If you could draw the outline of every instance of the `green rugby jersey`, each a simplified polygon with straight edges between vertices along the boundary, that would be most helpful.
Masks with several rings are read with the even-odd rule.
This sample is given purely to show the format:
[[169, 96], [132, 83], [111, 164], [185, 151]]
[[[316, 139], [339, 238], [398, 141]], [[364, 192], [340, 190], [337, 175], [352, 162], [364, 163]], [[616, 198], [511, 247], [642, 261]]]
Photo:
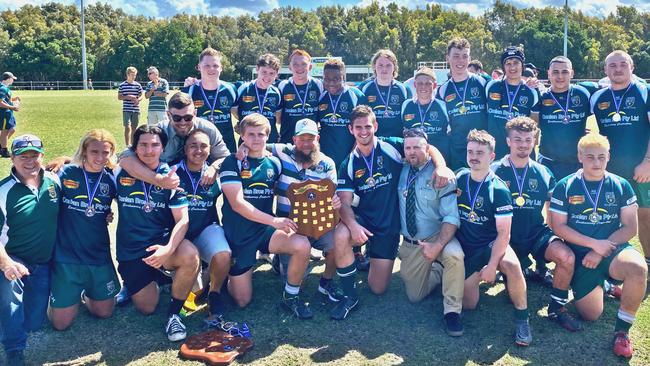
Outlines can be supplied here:
[[[650, 100], [647, 86], [641, 83], [633, 82], [625, 89], [614, 91], [609, 88], [602, 89], [594, 93], [591, 99], [591, 109], [597, 121], [600, 133], [609, 139], [611, 146], [610, 153], [612, 158], [608, 164], [608, 170], [627, 179], [632, 179], [634, 175], [634, 168], [643, 161], [650, 137], [650, 124], [649, 120], [650, 110]], [[615, 121], [616, 103], [619, 104], [620, 121]]]
[[[636, 204], [636, 196], [629, 182], [623, 178], [606, 171], [599, 197], [596, 199], [598, 189], [600, 182], [583, 180], [582, 169], [560, 180], [553, 191], [550, 210], [556, 213], [567, 216], [567, 226], [588, 237], [600, 240], [606, 239], [620, 227], [620, 215], [621, 209]], [[576, 255], [581, 258], [592, 249], [567, 242]], [[594, 222], [590, 221], [590, 215], [594, 213], [593, 205], [588, 196], [589, 194], [597, 204], [598, 221]]]
[[[446, 110], [449, 118], [450, 134], [450, 167], [455, 170], [459, 168], [467, 166], [466, 157], [467, 136], [470, 130], [474, 129], [483, 130], [487, 129], [487, 113], [485, 89], [486, 81], [476, 74], [469, 74], [468, 78], [459, 82], [455, 82], [451, 79], [442, 84], [438, 89], [436, 94], [436, 98], [445, 102], [446, 106]], [[464, 100], [465, 109], [461, 108]]]
[[[187, 199], [184, 193], [173, 190], [169, 190], [143, 182], [131, 176], [124, 170], [118, 167], [114, 172], [117, 190], [117, 203], [119, 216], [116, 237], [117, 260], [121, 262], [146, 257], [152, 253], [146, 251], [147, 247], [158, 244], [167, 246], [170, 233], [175, 224], [171, 209], [184, 207], [188, 206]], [[170, 168], [167, 164], [161, 163], [155, 171], [163, 175], [168, 173]], [[144, 211], [146, 201], [145, 190], [149, 193], [149, 203], [153, 205], [153, 209], [150, 213]]]
[[200, 83], [194, 84], [180, 90], [189, 94], [193, 101], [198, 117], [205, 119], [213, 123], [217, 127], [230, 151], [236, 151], [236, 146], [231, 112], [231, 108], [235, 105], [237, 98], [237, 92], [234, 86], [230, 83], [220, 80], [218, 90], [208, 90], [203, 88]]
[[0, 182], [0, 220], [3, 224], [0, 239], [0, 244], [4, 246], [7, 253], [29, 264], [45, 264], [51, 260], [56, 238], [59, 207], [61, 191], [59, 178], [55, 174], [45, 171], [41, 172], [41, 185], [36, 189], [23, 185], [15, 175], [13, 167], [11, 174]]
[[539, 125], [541, 132], [541, 140], [538, 152], [544, 157], [555, 161], [571, 163], [578, 163], [577, 156], [577, 145], [579, 140], [585, 133], [587, 119], [591, 114], [589, 101], [590, 93], [583, 87], [579, 85], [571, 85], [566, 92], [558, 93], [552, 92], [550, 88], [541, 95], [539, 103], [532, 110], [539, 112]]
[[[527, 245], [534, 242], [547, 227], [543, 216], [544, 206], [550, 199], [556, 183], [555, 179], [549, 169], [531, 159], [527, 168], [515, 168], [516, 177], [507, 155], [499, 161], [492, 164], [491, 168], [498, 177], [502, 179], [510, 190], [513, 210], [513, 216], [511, 230], [511, 242], [520, 245]], [[523, 206], [516, 205], [516, 200], [519, 196], [518, 178], [525, 201]]]
[[221, 195], [221, 191], [218, 180], [214, 182], [211, 186], [203, 186], [199, 184], [203, 172], [207, 169], [208, 165], [206, 163], [201, 171], [191, 171], [187, 168], [185, 159], [175, 167], [177, 167], [176, 173], [180, 180], [179, 186], [186, 192], [188, 202], [189, 218], [189, 227], [186, 236], [189, 240], [194, 240], [207, 227], [214, 223], [220, 224], [216, 204], [217, 198]]
[[408, 99], [403, 103], [401, 113], [403, 128], [421, 128], [427, 135], [427, 140], [429, 144], [435, 146], [441, 153], [447, 162], [449, 160], [450, 138], [448, 134], [449, 122], [445, 103], [437, 99], [433, 99], [426, 105], [420, 105], [416, 99]]
[[[153, 93], [149, 99], [148, 111], [159, 111], [163, 112], [167, 110], [167, 102], [166, 97], [155, 96]], [[153, 92], [158, 92], [169, 93], [169, 85], [167, 80], [159, 77], [157, 86], [154, 85], [153, 81], [149, 81], [147, 84], [147, 91], [155, 90]]]
[[[11, 105], [13, 106], [13, 102], [11, 100], [12, 95], [11, 91], [9, 87], [1, 83], [0, 84], [0, 99], [6, 103], [6, 104]], [[0, 113], [4, 113], [7, 121], [10, 119], [13, 114], [13, 110], [10, 109], [0, 108]], [[0, 126], [2, 128], [6, 127], [4, 126]]]
[[[234, 155], [229, 155], [223, 162], [220, 172], [220, 180], [222, 187], [231, 184], [241, 185], [244, 199], [262, 212], [273, 215], [274, 188], [280, 176], [281, 170], [281, 165], [278, 159], [274, 157], [252, 158], [250, 157], [243, 161], [238, 161]], [[230, 246], [239, 246], [244, 245], [259, 238], [268, 226], [246, 219], [233, 209], [228, 199], [224, 199], [222, 210], [224, 232]]]
[[374, 80], [363, 85], [361, 90], [365, 97], [365, 104], [371, 107], [376, 116], [378, 126], [377, 137], [402, 137], [401, 106], [407, 99], [411, 98], [411, 91], [401, 82], [393, 80], [390, 86], [381, 86]]
[[331, 95], [326, 91], [320, 99], [318, 119], [320, 126], [320, 139], [321, 151], [326, 155], [333, 159], [337, 167], [342, 163], [352, 150], [355, 142], [354, 136], [349, 132], [350, 115], [353, 109], [357, 106], [365, 103], [365, 98], [362, 92], [355, 87], [347, 87], [346, 85], [340, 95]]
[[[513, 210], [510, 191], [504, 182], [491, 171], [482, 183], [472, 180], [469, 168], [463, 168], [457, 174], [457, 203], [460, 216], [461, 224], [456, 233], [456, 237], [460, 243], [466, 255], [471, 255], [477, 250], [489, 245], [497, 238], [496, 219], [500, 217], [508, 217], [513, 215]], [[470, 220], [470, 214], [472, 207], [471, 200], [475, 200], [473, 210], [477, 216], [476, 220]]]
[[307, 83], [303, 85], [296, 85], [291, 76], [288, 80], [284, 80], [279, 83], [278, 88], [282, 96], [282, 102], [284, 107], [282, 113], [280, 135], [280, 143], [291, 143], [295, 130], [296, 122], [304, 118], [308, 118], [314, 121], [318, 121], [318, 106], [320, 98], [323, 93], [323, 86], [320, 80], [309, 77]]
[[[238, 118], [240, 121], [247, 115], [255, 113], [259, 113], [265, 116], [269, 120], [271, 127], [271, 131], [268, 140], [269, 143], [273, 143], [278, 142], [279, 136], [276, 124], [275, 112], [283, 108], [281, 92], [276, 87], [272, 85], [267, 89], [261, 89], [256, 86], [256, 81], [254, 80], [241, 85], [237, 92], [238, 97], [235, 105], [238, 106]], [[234, 149], [230, 151], [236, 151]]]
[[366, 228], [375, 234], [381, 236], [399, 234], [400, 226], [399, 209], [397, 191], [402, 165], [403, 139], [394, 137], [380, 140], [375, 139], [373, 154], [368, 157], [363, 157], [357, 149], [351, 152], [339, 167], [337, 192], [351, 192], [359, 196], [360, 200], [358, 206], [353, 208], [356, 215], [361, 218]]
[[[112, 264], [110, 249], [110, 240], [106, 218], [111, 211], [111, 204], [116, 195], [115, 181], [112, 172], [106, 169], [101, 173], [85, 172], [89, 183], [86, 185], [83, 168], [77, 165], [70, 164], [63, 167], [59, 174], [62, 192], [61, 205], [59, 213], [59, 223], [54, 257], [56, 262], [74, 264], [101, 265]], [[91, 206], [94, 211], [92, 217], [87, 216], [86, 211], [89, 206], [89, 196], [93, 197]]]
[[487, 113], [488, 117], [487, 121], [488, 132], [496, 139], [496, 158], [499, 159], [508, 153], [509, 149], [506, 142], [506, 136], [505, 125], [509, 119], [520, 116], [530, 116], [534, 106], [539, 102], [539, 91], [531, 88], [521, 82], [517, 85], [510, 85], [504, 80], [493, 80], [487, 84], [486, 88], [487, 104]]

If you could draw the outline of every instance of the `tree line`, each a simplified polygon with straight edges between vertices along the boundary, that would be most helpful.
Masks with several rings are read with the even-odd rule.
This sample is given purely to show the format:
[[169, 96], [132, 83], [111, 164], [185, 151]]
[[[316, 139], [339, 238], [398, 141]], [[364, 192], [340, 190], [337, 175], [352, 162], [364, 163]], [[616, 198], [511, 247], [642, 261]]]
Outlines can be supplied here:
[[[195, 67], [199, 52], [208, 45], [223, 52], [225, 56], [222, 80], [246, 80], [250, 78], [250, 67], [261, 53], [272, 52], [285, 61], [294, 48], [303, 48], [315, 56], [341, 56], [347, 64], [368, 64], [373, 53], [379, 48], [388, 48], [397, 53], [402, 80], [409, 77], [419, 61], [443, 61], [448, 40], [456, 35], [467, 38], [472, 43], [472, 57], [481, 60], [488, 71], [498, 66], [501, 51], [508, 45], [522, 45], [528, 60], [544, 70], [552, 56], [563, 54], [563, 9], [550, 7], [521, 9], [498, 0], [482, 16], [475, 16], [434, 5], [413, 9], [395, 5], [381, 6], [376, 3], [366, 7], [327, 6], [308, 11], [293, 7], [284, 7], [261, 13], [256, 17], [244, 16], [178, 15], [165, 19], [128, 15], [121, 10], [102, 3], [87, 6], [85, 11], [88, 76], [94, 80], [122, 80], [126, 66], [133, 65], [143, 71], [148, 65], [157, 65], [162, 76], [171, 80], [182, 80], [186, 75], [196, 75]], [[16, 10], [0, 12], [0, 66], [2, 70], [10, 70], [25, 80], [81, 80], [80, 10], [73, 5], [49, 3], [41, 6], [26, 5]], [[618, 6], [616, 13], [603, 18], [591, 16], [578, 11], [571, 11], [569, 17], [568, 57], [572, 60], [577, 78], [601, 78], [605, 56], [613, 49], [625, 49], [634, 59], [637, 75], [648, 77], [650, 73], [650, 13], [639, 12], [635, 7]]]

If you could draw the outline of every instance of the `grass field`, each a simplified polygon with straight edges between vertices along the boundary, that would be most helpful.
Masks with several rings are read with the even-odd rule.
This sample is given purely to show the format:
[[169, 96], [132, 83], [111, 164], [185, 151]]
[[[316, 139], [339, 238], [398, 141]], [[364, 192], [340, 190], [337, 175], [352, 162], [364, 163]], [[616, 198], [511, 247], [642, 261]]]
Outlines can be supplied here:
[[[296, 365], [319, 364], [344, 365], [527, 365], [612, 365], [629, 363], [613, 356], [611, 349], [612, 334], [618, 302], [607, 298], [605, 312], [600, 321], [587, 324], [581, 333], [570, 334], [545, 318], [548, 290], [534, 284], [530, 286], [528, 296], [534, 340], [529, 348], [519, 348], [514, 345], [512, 335], [514, 318], [511, 305], [502, 285], [482, 286], [482, 298], [478, 310], [464, 313], [465, 336], [451, 339], [444, 332], [442, 322], [442, 299], [439, 291], [418, 304], [408, 303], [400, 278], [398, 261], [389, 291], [383, 296], [372, 295], [366, 287], [364, 273], [360, 277], [361, 306], [346, 321], [336, 322], [329, 319], [330, 306], [316, 293], [318, 274], [309, 275], [302, 292], [310, 300], [316, 315], [312, 321], [302, 321], [292, 318], [279, 308], [279, 300], [284, 283], [270, 271], [270, 265], [261, 265], [256, 271], [254, 281], [254, 300], [246, 310], [236, 309], [228, 299], [228, 319], [249, 322], [256, 346], [238, 362], [244, 364], [267, 365]], [[68, 365], [175, 365], [184, 363], [176, 356], [180, 345], [168, 342], [163, 332], [166, 306], [162, 305], [153, 316], [142, 317], [131, 306], [117, 309], [113, 318], [105, 320], [93, 319], [84, 309], [70, 330], [56, 333], [49, 325], [30, 337], [26, 356], [29, 364]], [[22, 97], [21, 111], [17, 113], [18, 125], [17, 134], [28, 132], [35, 133], [43, 139], [46, 149], [46, 159], [63, 154], [71, 155], [85, 131], [93, 127], [104, 127], [113, 132], [123, 148], [120, 104], [112, 91], [15, 92]], [[636, 353], [629, 365], [650, 365], [650, 307], [646, 299], [637, 317], [637, 321], [631, 332]], [[190, 335], [202, 330], [203, 310], [190, 315], [186, 322]], [[0, 163], [2, 175], [8, 174], [9, 160], [3, 159]], [[321, 272], [324, 264], [316, 263], [315, 273]], [[160, 304], [168, 303], [166, 295]]]

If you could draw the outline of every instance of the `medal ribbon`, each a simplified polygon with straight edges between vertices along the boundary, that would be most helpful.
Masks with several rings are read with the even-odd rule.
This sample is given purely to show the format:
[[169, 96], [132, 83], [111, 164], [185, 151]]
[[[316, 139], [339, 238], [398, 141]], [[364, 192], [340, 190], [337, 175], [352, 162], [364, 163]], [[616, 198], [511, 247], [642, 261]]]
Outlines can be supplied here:
[[94, 197], [99, 186], [102, 178], [103, 177], [104, 169], [102, 168], [100, 175], [92, 190], [92, 194], [90, 191], [90, 187], [87, 174], [85, 169], [82, 166], [82, 169], [84, 176], [86, 188], [88, 196], [88, 208], [92, 207]]
[[368, 161], [364, 155], [362, 154], [360, 150], [358, 150], [359, 154], [362, 158], [365, 164], [369, 170], [369, 178], [373, 178], [373, 169], [374, 159], [375, 147], [373, 144], [373, 146], [370, 158], [370, 163], [368, 163]]
[[470, 187], [469, 183], [471, 178], [471, 174], [468, 174], [468, 179], [467, 177], [466, 185], [467, 195], [470, 201], [470, 212], [474, 211], [474, 208], [476, 200], [482, 186], [486, 179], [490, 174], [489, 172], [483, 179], [480, 183], [477, 190], [473, 196], [473, 198], [471, 194]]
[[585, 182], [584, 175], [580, 178], [582, 185], [583, 189], [593, 206], [593, 210], [592, 208], [593, 213], [597, 213], [597, 206], [599, 198], [603, 184], [605, 177], [603, 177], [600, 181], [597, 191], [596, 195], [596, 199], [594, 200], [589, 192], [588, 188], [586, 186]]
[[221, 85], [219, 83], [217, 86], [216, 93], [215, 91], [214, 103], [210, 104], [209, 100], [206, 94], [204, 89], [201, 84], [201, 83], [198, 84], [199, 88], [202, 94], [203, 99], [204, 99], [206, 104], [210, 107], [210, 120], [212, 121], [215, 108], [217, 104], [218, 97], [219, 91]]
[[[147, 186], [145, 182], [143, 181], [141, 181], [143, 188], [145, 199], [145, 204], [149, 204], [151, 202], [149, 201], [150, 197], [151, 185], [150, 183], [149, 188], [147, 191]], [[160, 163], [155, 170], [156, 174], [157, 173], [160, 166]]]
[[429, 103], [424, 113], [422, 113], [422, 110], [418, 101], [416, 99], [416, 105], [417, 103], [418, 110], [420, 117], [420, 126], [423, 130], [424, 128], [424, 124], [426, 116], [434, 101], [433, 98]]
[[305, 97], [303, 101], [303, 99], [300, 95], [300, 94], [292, 77], [291, 83], [296, 94], [298, 98], [302, 105], [302, 113], [305, 114], [305, 112], [307, 98], [308, 91], [311, 81], [310, 77], [305, 87]]
[[258, 105], [260, 112], [260, 114], [264, 115], [264, 105], [267, 98], [268, 92], [270, 88], [270, 85], [266, 90], [264, 94], [264, 98], [261, 100], [261, 104], [260, 105], [260, 100], [259, 91], [257, 86], [256, 83], [252, 86], [254, 86], [257, 98]]
[[510, 95], [507, 81], [503, 80], [506, 90], [506, 94], [508, 98], [508, 107], [509, 105], [508, 113], [512, 115], [512, 109], [518, 92], [523, 84], [522, 82], [519, 83], [511, 99]]
[[[462, 99], [462, 104], [464, 107], [465, 103], [466, 95], [468, 84], [470, 78], [469, 75], [465, 82], [463, 94]], [[452, 77], [451, 81], [451, 85], [452, 84], [458, 96], [459, 95], [460, 97], [460, 93]]]
[[336, 102], [335, 104], [330, 94], [328, 91], [328, 95], [330, 102], [331, 107], [332, 105], [332, 117], [336, 117], [336, 111], [340, 100], [342, 96], [346, 91], [347, 93], [347, 88], [344, 88], [343, 90], [336, 100]]
[[513, 172], [516, 182], [519, 194], [519, 196], [523, 196], [523, 187], [529, 166], [527, 162], [521, 181], [520, 181], [515, 167], [514, 164], [510, 158], [508, 158], [509, 163]]
[[617, 102], [617, 100], [613, 90], [610, 85], [609, 89], [610, 91], [615, 105], [616, 113], [619, 114], [620, 108], [624, 97], [631, 87], [633, 83], [630, 82], [630, 83], [625, 91], [621, 96], [619, 102]]
[[[181, 167], [183, 168], [187, 175], [190, 180], [192, 186], [192, 190], [193, 196], [196, 196], [196, 194], [199, 184], [200, 180], [195, 181], [192, 176], [188, 167], [184, 159], [181, 163]], [[206, 166], [205, 162], [201, 170], [201, 176], [202, 176]]]
[[569, 103], [571, 91], [571, 86], [569, 86], [569, 88], [567, 92], [565, 107], [562, 107], [562, 106], [559, 102], [554, 95], [555, 94], [551, 91], [550, 93], [551, 97], [564, 113], [564, 118], [568, 118]]
[[428, 167], [428, 165], [430, 165], [432, 161], [430, 160], [428, 160], [426, 164], [421, 168], [414, 173], [415, 174], [410, 174], [407, 179], [407, 184], [406, 188], [408, 189], [415, 180], [421, 171], [422, 171]]
[[375, 78], [374, 82], [378, 95], [385, 107], [385, 112], [383, 113], [388, 113], [389, 106], [387, 101], [390, 101], [390, 96], [392, 89], [393, 83], [392, 79], [390, 84], [388, 87], [388, 91], [386, 99], [384, 99], [380, 91], [379, 86], [376, 79]]

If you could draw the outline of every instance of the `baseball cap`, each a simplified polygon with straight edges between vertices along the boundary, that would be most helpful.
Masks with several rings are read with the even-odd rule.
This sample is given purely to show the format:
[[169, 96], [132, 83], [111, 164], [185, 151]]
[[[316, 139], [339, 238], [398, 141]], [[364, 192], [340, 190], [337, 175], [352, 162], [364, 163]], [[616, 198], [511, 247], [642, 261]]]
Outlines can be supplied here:
[[296, 122], [296, 126], [294, 135], [296, 136], [304, 134], [318, 135], [319, 134], [317, 125], [315, 124], [317, 123], [312, 120], [307, 118], [305, 118]]
[[505, 61], [511, 58], [515, 58], [519, 59], [522, 64], [525, 62], [525, 57], [524, 53], [520, 48], [513, 46], [508, 46], [504, 51], [501, 56], [501, 65], [504, 65]]
[[17, 79], [17, 78], [13, 73], [9, 72], [4, 72], [2, 75], [2, 79], [3, 81], [9, 79]]
[[43, 153], [44, 151], [43, 145], [41, 140], [37, 136], [29, 134], [25, 134], [15, 138], [12, 143], [11, 149], [12, 155], [16, 156], [28, 151], [35, 151], [39, 153]]

